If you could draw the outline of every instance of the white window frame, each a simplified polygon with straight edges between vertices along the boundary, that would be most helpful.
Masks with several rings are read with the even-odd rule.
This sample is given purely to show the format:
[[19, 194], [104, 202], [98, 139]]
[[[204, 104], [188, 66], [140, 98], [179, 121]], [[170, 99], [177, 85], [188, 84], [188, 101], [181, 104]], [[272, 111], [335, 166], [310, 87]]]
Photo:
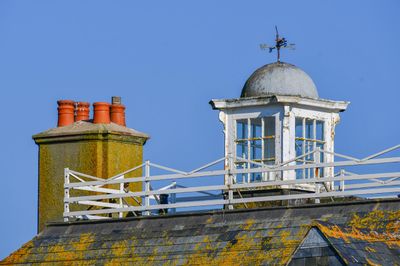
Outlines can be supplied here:
[[[322, 150], [326, 148], [327, 142], [325, 135], [326, 125], [326, 121], [323, 119], [301, 116], [295, 116], [295, 136], [294, 143], [295, 157], [297, 157], [306, 154], [306, 142], [313, 142], [313, 150], [315, 150], [317, 146], [317, 143], [321, 143], [323, 146]], [[313, 139], [306, 138], [306, 120], [312, 120], [313, 124], [312, 128], [313, 134]], [[302, 169], [302, 175], [299, 179], [305, 179], [312, 178], [313, 174], [312, 174], [310, 169]], [[297, 119], [302, 119], [302, 137], [297, 137], [296, 132]], [[323, 140], [318, 140], [316, 136], [317, 136], [317, 122], [322, 122], [322, 130], [321, 135], [322, 133]], [[297, 150], [296, 143], [299, 140], [303, 142], [302, 149], [302, 155], [297, 154]], [[304, 165], [305, 164], [310, 164], [315, 162], [313, 161], [307, 162], [305, 158], [300, 160], [296, 160], [296, 163], [300, 162]], [[296, 179], [299, 178], [296, 172]], [[326, 160], [325, 155], [323, 160]], [[323, 171], [320, 172], [323, 173]]]
[[[234, 154], [237, 155], [237, 149], [239, 141], [245, 141], [247, 144], [247, 160], [251, 160], [257, 162], [263, 163], [272, 162], [274, 165], [277, 161], [277, 137], [279, 133], [278, 129], [277, 124], [280, 120], [274, 115], [266, 115], [266, 116], [239, 118], [234, 119], [234, 130], [233, 134]], [[251, 158], [251, 153], [252, 149], [251, 145], [251, 141], [255, 140], [261, 140], [261, 159], [257, 159]], [[252, 121], [257, 119], [261, 119], [261, 137], [257, 138], [252, 138]], [[272, 138], [274, 139], [274, 148], [273, 152], [274, 156], [275, 157], [265, 158], [265, 141]], [[246, 120], [247, 130], [247, 138], [242, 139], [238, 139], [238, 123], [243, 121]], [[265, 136], [265, 122], [266, 118], [273, 119], [274, 129], [274, 135]], [[251, 167], [251, 163], [241, 163], [235, 160], [235, 166], [240, 164], [245, 165], [247, 170]], [[247, 180], [243, 178], [243, 182], [251, 183], [251, 174], [247, 174]], [[265, 173], [263, 173], [261, 177], [262, 178], [261, 182], [266, 180]]]

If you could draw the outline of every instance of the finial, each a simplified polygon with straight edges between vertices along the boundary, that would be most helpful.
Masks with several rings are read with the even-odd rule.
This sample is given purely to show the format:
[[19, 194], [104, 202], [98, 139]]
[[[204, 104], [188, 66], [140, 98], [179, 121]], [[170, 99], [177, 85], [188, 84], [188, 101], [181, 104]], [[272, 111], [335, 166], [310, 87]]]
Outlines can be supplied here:
[[279, 34], [277, 26], [275, 26], [276, 34], [275, 42], [275, 46], [270, 46], [266, 44], [260, 44], [260, 48], [263, 50], [269, 49], [269, 53], [271, 53], [275, 48], [277, 51], [277, 62], [280, 62], [280, 49], [282, 48], [295, 49], [295, 44], [291, 43], [292, 44], [288, 44], [286, 39], [284, 37], [280, 37]]

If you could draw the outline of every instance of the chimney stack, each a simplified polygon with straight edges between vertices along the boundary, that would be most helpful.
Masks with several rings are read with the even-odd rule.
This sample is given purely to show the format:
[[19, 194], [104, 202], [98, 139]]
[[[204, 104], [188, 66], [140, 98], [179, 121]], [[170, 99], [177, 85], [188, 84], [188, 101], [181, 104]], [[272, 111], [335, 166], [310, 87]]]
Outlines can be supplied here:
[[122, 106], [121, 97], [117, 96], [113, 96], [112, 98], [111, 113], [110, 118], [111, 116], [111, 122], [115, 123], [122, 126], [126, 126], [125, 117], [125, 107], [123, 104]]
[[87, 102], [78, 102], [76, 105], [76, 112], [75, 121], [88, 120], [89, 120], [89, 112], [90, 112], [89, 108], [90, 104]]
[[[121, 97], [112, 97], [112, 116], [110, 112], [110, 102], [97, 102], [93, 104], [94, 111], [89, 118], [90, 104], [82, 101], [60, 100], [58, 106], [59, 117], [58, 122], [59, 127], [47, 130], [32, 137], [39, 146], [38, 205], [38, 231], [42, 231], [47, 223], [51, 221], [62, 221], [64, 209], [64, 169], [66, 168], [97, 177], [106, 179], [143, 163], [143, 147], [149, 136], [143, 133], [121, 126], [117, 126], [113, 123], [124, 124], [124, 107], [121, 103]], [[142, 191], [142, 182], [129, 183], [129, 190], [133, 192]], [[142, 176], [142, 168], [138, 168], [133, 172], [126, 174], [124, 178]], [[128, 203], [133, 206], [138, 206], [138, 202], [127, 198]], [[120, 189], [119, 185], [111, 185], [106, 186], [111, 189]], [[74, 210], [78, 211], [86, 209], [79, 206], [73, 206]], [[74, 124], [74, 106], [75, 108], [75, 121], [86, 120], [85, 122], [78, 122]], [[87, 196], [87, 192], [83, 191], [76, 195]], [[60, 127], [67, 125], [74, 126], [73, 131], [68, 127]], [[111, 115], [113, 124], [109, 123]]]
[[66, 126], [71, 124], [74, 123], [74, 105], [75, 105], [74, 101], [70, 100], [59, 100], [58, 102], [57, 100], [58, 108], [58, 127]]
[[110, 104], [106, 102], [97, 102], [93, 103], [94, 112], [93, 119], [93, 123], [98, 124], [109, 124], [110, 122]]

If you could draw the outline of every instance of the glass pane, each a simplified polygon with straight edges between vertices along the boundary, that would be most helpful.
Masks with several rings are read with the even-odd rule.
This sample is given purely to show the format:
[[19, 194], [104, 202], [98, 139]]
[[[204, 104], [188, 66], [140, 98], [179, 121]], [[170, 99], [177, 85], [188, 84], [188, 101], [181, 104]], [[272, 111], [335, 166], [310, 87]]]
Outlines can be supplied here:
[[[302, 169], [297, 169], [295, 170], [296, 174], [296, 179], [302, 179], [304, 178], [303, 173], [304, 175], [304, 170]], [[296, 162], [296, 165], [301, 165], [304, 163], [300, 162]]]
[[[308, 153], [314, 150], [314, 142], [310, 141], [306, 141], [305, 144], [306, 142], [306, 148], [305, 153]], [[309, 162], [312, 162], [313, 160], [313, 154], [310, 154], [306, 156], [306, 160]]]
[[251, 182], [258, 182], [262, 180], [262, 177], [261, 179], [262, 174], [260, 173], [252, 173], [251, 176]]
[[264, 135], [267, 136], [275, 136], [275, 117], [264, 117]]
[[313, 120], [310, 119], [306, 119], [306, 136], [304, 136], [308, 139], [312, 139], [314, 138], [313, 133]]
[[316, 121], [316, 139], [319, 140], [324, 140], [324, 122], [322, 121]]
[[256, 118], [258, 119], [251, 119], [251, 138], [261, 138], [261, 118]]
[[296, 118], [295, 125], [295, 127], [296, 137], [301, 138], [303, 137], [303, 118]]
[[[317, 145], [316, 146], [322, 150], [324, 149], [324, 144], [322, 143], [317, 143]], [[324, 153], [322, 152], [320, 152], [320, 156], [321, 162], [324, 162]]]
[[296, 140], [295, 142], [296, 156], [297, 157], [301, 156], [303, 153], [303, 149], [304, 141], [300, 140]]
[[237, 139], [245, 139], [249, 138], [247, 136], [248, 131], [247, 128], [247, 120], [237, 120]]
[[261, 140], [255, 140], [251, 141], [251, 159], [259, 160], [263, 159], [260, 157], [262, 156], [261, 151], [262, 151]]
[[239, 141], [236, 146], [236, 153], [237, 157], [244, 158], [246, 158], [247, 160], [248, 156], [247, 157], [248, 152], [247, 141]]
[[273, 138], [271, 139], [266, 139], [264, 145], [264, 159], [270, 159], [275, 157], [275, 139]]
[[[251, 173], [250, 177], [250, 181], [253, 182], [261, 181], [262, 179], [262, 174], [260, 173]], [[252, 164], [249, 166], [253, 169], [257, 168], [260, 166], [253, 164]]]
[[272, 117], [264, 117], [264, 137], [268, 137], [264, 139], [264, 156], [263, 161], [264, 163], [273, 164], [275, 163], [275, 133], [275, 117], [271, 116]]

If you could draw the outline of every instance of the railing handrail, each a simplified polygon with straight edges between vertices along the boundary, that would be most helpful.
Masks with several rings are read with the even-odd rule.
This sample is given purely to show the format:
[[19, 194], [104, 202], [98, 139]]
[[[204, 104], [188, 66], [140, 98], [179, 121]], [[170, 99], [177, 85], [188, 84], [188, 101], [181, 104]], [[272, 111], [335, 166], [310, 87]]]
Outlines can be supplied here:
[[[295, 165], [285, 166], [273, 169], [265, 167], [254, 168], [248, 169], [234, 169], [229, 172], [234, 175], [240, 174], [261, 173], [295, 170], [302, 169], [314, 168], [337, 167], [361, 165], [381, 164], [392, 163], [400, 163], [400, 157], [392, 157], [394, 158], [374, 159], [366, 161], [357, 162], [353, 161], [346, 161], [327, 163], [307, 164], [299, 165]], [[97, 181], [88, 181], [83, 184], [80, 182], [66, 184], [65, 187], [73, 188], [74, 187], [84, 186], [107, 185], [125, 183], [131, 183], [149, 181], [158, 181], [171, 179], [194, 178], [208, 176], [217, 176], [224, 175], [228, 174], [228, 170], [213, 170], [215, 171], [199, 172], [191, 174], [168, 174], [149, 176], [147, 177], [143, 176], [139, 177], [125, 178], [124, 180], [110, 179], [104, 179]], [[74, 174], [78, 174], [80, 173], [75, 171], [69, 170]]]
[[[71, 198], [68, 199], [67, 202], [73, 202], [81, 200], [95, 200], [117, 198], [136, 197], [156, 195], [164, 194], [196, 192], [205, 191], [225, 190], [232, 189], [239, 189], [263, 187], [272, 186], [295, 185], [314, 183], [319, 183], [339, 181], [346, 180], [344, 181], [383, 178], [400, 178], [400, 172], [393, 172], [395, 173], [372, 174], [358, 175], [330, 177], [302, 179], [271, 181], [248, 183], [233, 184], [229, 186], [227, 185], [216, 185], [192, 187], [184, 188], [180, 188], [161, 190], [157, 190], [134, 192], [117, 193], [113, 194], [103, 195], [83, 196]], [[382, 183], [382, 185], [390, 185], [390, 183]]]
[[[70, 217], [78, 217], [83, 216], [95, 219], [101, 219], [106, 217], [95, 215], [102, 214], [119, 213], [119, 217], [123, 217], [123, 212], [132, 211], [144, 211], [144, 215], [150, 215], [150, 210], [220, 205], [226, 205], [231, 209], [234, 204], [242, 204], [283, 199], [287, 200], [308, 198], [316, 200], [323, 197], [330, 197], [352, 195], [361, 195], [389, 193], [397, 193], [400, 189], [400, 172], [396, 172], [365, 174], [356, 174], [343, 169], [337, 175], [333, 171], [323, 175], [318, 169], [393, 163], [400, 163], [400, 157], [376, 158], [394, 150], [400, 149], [400, 144], [361, 159], [317, 148], [316, 149], [286, 162], [274, 165], [270, 165], [230, 155], [223, 157], [190, 171], [183, 171], [161, 165], [148, 161], [107, 179], [97, 177], [65, 168], [64, 175], [65, 180], [64, 187], [64, 216], [66, 221]], [[233, 195], [234, 191], [238, 192], [241, 198], [240, 190], [249, 189], [254, 189], [280, 186], [285, 187], [314, 187], [313, 193], [293, 195], [255, 197], [250, 199], [235, 199]], [[294, 179], [278, 179], [250, 182], [236, 183], [236, 176], [244, 174], [286, 172], [292, 172], [300, 169], [315, 169], [315, 173], [312, 178]], [[165, 194], [175, 196], [184, 193], [207, 193], [207, 191], [224, 191], [228, 193], [226, 199], [217, 199], [176, 203], [160, 204], [160, 195]], [[208, 177], [225, 176], [225, 183], [216, 185], [185, 187], [176, 184], [176, 180]], [[79, 211], [71, 212], [68, 204], [75, 204], [88, 205], [102, 207], [107, 209]], [[124, 184], [142, 182], [146, 185], [144, 191], [136, 191], [132, 192], [124, 188]], [[332, 162], [320, 162], [320, 154], [328, 154], [347, 160]], [[72, 197], [69, 190], [80, 190], [96, 192], [95, 195]], [[149, 182], [160, 181], [171, 180], [172, 184], [154, 190]], [[313, 154], [314, 163], [297, 164], [292, 163]], [[125, 178], [125, 175], [144, 167], [143, 176]], [[143, 198], [142, 206], [131, 206], [124, 199], [133, 198], [139, 204], [138, 198]], [[150, 175], [150, 167], [170, 172], [169, 174]], [[236, 168], [235, 162], [241, 161], [255, 167], [240, 169]], [[205, 170], [222, 162], [224, 162], [224, 169], [210, 170]], [[345, 181], [356, 181], [365, 180], [370, 183], [354, 183], [345, 185]], [[119, 185], [119, 189], [101, 188], [106, 185]], [[108, 200], [110, 199], [119, 200], [119, 203], [108, 203], [100, 200]], [[150, 199], [156, 200], [158, 204], [150, 204]], [[71, 182], [73, 177], [78, 182]], [[328, 190], [327, 184], [333, 185]], [[341, 182], [337, 187], [335, 182]], [[323, 183], [325, 191], [321, 188]], [[214, 198], [219, 196], [213, 194]]]

